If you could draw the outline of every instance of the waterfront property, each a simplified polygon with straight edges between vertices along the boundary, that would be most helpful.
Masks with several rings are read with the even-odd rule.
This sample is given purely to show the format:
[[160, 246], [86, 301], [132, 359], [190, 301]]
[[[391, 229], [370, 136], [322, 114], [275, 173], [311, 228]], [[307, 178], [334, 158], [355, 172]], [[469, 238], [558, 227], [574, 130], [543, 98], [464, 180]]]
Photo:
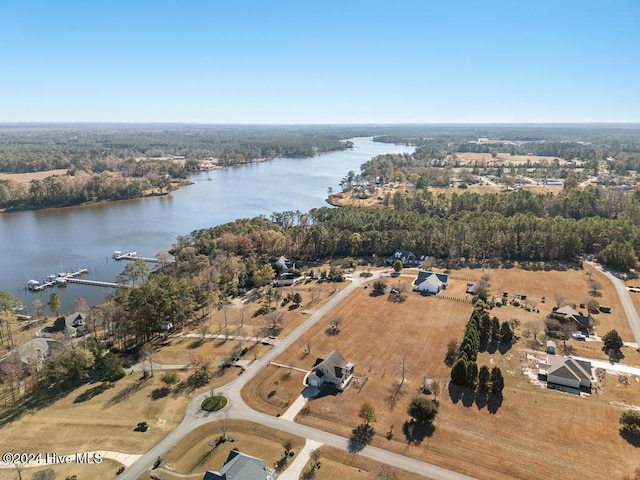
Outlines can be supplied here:
[[55, 321], [53, 325], [44, 328], [39, 332], [39, 336], [47, 338], [52, 337], [56, 334], [61, 334], [67, 337], [73, 337], [84, 334], [86, 331], [86, 316], [79, 312], [75, 312], [69, 315], [58, 317]]

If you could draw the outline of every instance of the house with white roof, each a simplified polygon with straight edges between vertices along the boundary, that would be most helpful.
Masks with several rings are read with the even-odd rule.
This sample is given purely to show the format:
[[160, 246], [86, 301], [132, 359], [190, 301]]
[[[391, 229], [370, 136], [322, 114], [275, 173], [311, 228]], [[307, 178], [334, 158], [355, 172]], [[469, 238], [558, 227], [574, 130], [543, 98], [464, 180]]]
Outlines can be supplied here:
[[420, 271], [413, 283], [414, 290], [423, 293], [435, 294], [447, 288], [449, 284], [449, 275], [444, 273], [425, 271]]

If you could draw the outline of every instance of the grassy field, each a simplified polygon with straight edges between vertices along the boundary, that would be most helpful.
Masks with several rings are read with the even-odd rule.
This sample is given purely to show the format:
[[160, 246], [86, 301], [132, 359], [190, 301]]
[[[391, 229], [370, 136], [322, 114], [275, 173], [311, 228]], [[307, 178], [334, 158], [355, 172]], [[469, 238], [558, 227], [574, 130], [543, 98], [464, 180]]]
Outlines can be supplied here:
[[62, 176], [67, 175], [67, 169], [55, 169], [57, 170], [44, 171], [40, 172], [20, 173], [0, 173], [0, 180], [10, 180], [17, 183], [22, 184], [27, 184], [33, 180], [41, 180], [47, 177], [52, 176]]
[[[157, 389], [162, 386], [159, 373], [149, 380], [142, 380], [139, 372], [120, 379], [114, 386], [84, 402], [82, 395], [99, 384], [84, 385], [43, 409], [25, 413], [20, 419], [0, 425], [0, 450], [33, 453], [51, 451], [62, 453], [101, 450], [110, 450], [134, 454], [143, 453], [174, 429], [182, 419], [187, 402], [195, 394], [172, 394], [158, 397]], [[147, 432], [134, 432], [136, 424], [144, 420], [151, 426]], [[183, 380], [186, 376], [186, 372], [178, 372]]]
[[[278, 336], [285, 336], [294, 329], [310, 314], [314, 312], [327, 301], [329, 297], [348, 285], [348, 282], [336, 283], [314, 281], [304, 282], [291, 286], [277, 287], [276, 291], [280, 296], [280, 300], [275, 300], [269, 305], [284, 313], [284, 321], [282, 330]], [[257, 313], [260, 308], [264, 306], [264, 299], [243, 298], [238, 300], [222, 309], [212, 311], [201, 326], [193, 330], [193, 333], [222, 334], [256, 336], [259, 329], [265, 325], [265, 316]], [[302, 301], [300, 306], [296, 308], [290, 302], [283, 306], [280, 304], [287, 294], [301, 293]], [[329, 264], [315, 269], [316, 272], [329, 271]]]
[[[370, 480], [372, 472], [376, 472], [383, 464], [374, 460], [331, 447], [325, 445], [318, 449], [320, 456], [320, 468], [316, 470], [315, 480], [333, 480], [337, 479]], [[394, 466], [394, 470], [398, 473], [401, 480], [422, 480], [426, 478], [400, 469], [399, 466]], [[307, 471], [310, 467], [309, 462], [303, 471]]]
[[[42, 467], [24, 468], [21, 473], [23, 479], [31, 479], [33, 475], [49, 469], [53, 470], [56, 479], [62, 479], [75, 474], [79, 480], [108, 480], [117, 478], [116, 473], [118, 469], [121, 465], [113, 460], [104, 459], [101, 464], [80, 464], [74, 463], [67, 465], [54, 465]], [[0, 480], [15, 480], [19, 478], [16, 469], [0, 469]]]
[[[530, 271], [514, 268], [488, 271], [491, 294], [498, 298], [507, 291], [511, 300], [514, 294], [527, 295], [527, 302], [539, 309], [540, 313], [528, 312], [522, 308], [496, 308], [491, 312], [502, 320], [507, 320], [512, 316], [520, 319], [522, 323], [539, 318], [543, 318], [551, 312], [553, 307], [569, 304], [575, 304], [577, 310], [587, 313], [585, 308], [581, 308], [580, 304], [587, 304], [589, 300], [594, 299], [602, 305], [611, 307], [611, 314], [600, 313], [594, 316], [598, 323], [596, 330], [599, 335], [615, 328], [625, 341], [633, 341], [633, 336], [615, 288], [602, 273], [585, 265], [584, 269], [561, 271]], [[593, 297], [589, 292], [589, 272], [600, 285], [598, 296]], [[471, 275], [478, 270], [455, 270], [451, 275]]]
[[455, 153], [457, 158], [468, 165], [472, 165], [477, 162], [486, 163], [486, 166], [495, 166], [512, 164], [516, 165], [525, 164], [528, 162], [546, 164], [544, 163], [551, 164], [557, 159], [560, 165], [563, 165], [567, 163], [564, 159], [554, 157], [531, 155], [511, 155], [507, 153], [498, 153], [495, 158], [489, 153], [462, 152], [460, 153]]
[[[620, 478], [640, 465], [637, 449], [619, 435], [618, 419], [623, 409], [634, 405], [640, 408], [640, 384], [637, 379], [606, 375], [606, 387], [586, 398], [542, 388], [524, 372], [530, 370], [528, 342], [523, 340], [504, 353], [481, 353], [478, 364], [499, 365], [505, 377], [504, 398], [490, 402], [469, 392], [447, 387], [450, 372], [443, 361], [447, 343], [451, 338], [460, 339], [471, 309], [469, 304], [409, 293], [405, 303], [391, 303], [386, 296], [369, 297], [369, 289], [359, 289], [327, 316], [341, 315], [344, 319], [339, 336], [328, 336], [324, 332], [329, 322], [321, 322], [279, 358], [278, 362], [310, 370], [316, 357], [337, 349], [349, 360], [355, 363], [358, 380], [343, 393], [314, 399], [296, 418], [299, 422], [347, 436], [360, 421], [357, 414], [363, 400], [371, 401], [376, 408], [377, 418], [372, 424], [376, 432], [372, 444], [460, 471], [479, 478], [571, 478]], [[523, 323], [529, 319], [542, 318], [555, 306], [553, 295], [560, 291], [566, 302], [580, 303], [589, 297], [585, 270], [530, 272], [514, 268], [490, 271], [491, 291], [526, 294], [541, 311], [536, 314], [513, 306], [492, 309], [492, 313], [504, 320], [516, 317]], [[243, 390], [244, 398], [256, 408], [272, 414], [282, 414], [300, 392], [303, 373], [284, 369], [271, 366]], [[408, 445], [403, 431], [408, 403], [419, 391], [425, 376], [441, 381], [445, 386], [439, 396], [440, 410], [431, 435], [427, 431], [421, 443]], [[598, 330], [618, 329], [624, 337], [629, 331], [613, 287], [602, 277], [600, 302], [612, 307], [612, 314], [602, 316]], [[466, 278], [477, 278], [483, 273], [477, 270], [454, 271], [451, 286], [445, 293], [459, 296]], [[391, 394], [394, 383], [402, 379], [402, 359], [406, 357], [406, 379], [403, 390], [393, 406]], [[578, 353], [601, 358], [598, 343], [576, 342], [582, 350]], [[590, 453], [588, 462], [574, 453], [577, 448]], [[303, 354], [308, 342], [311, 346], [311, 355]], [[630, 356], [625, 361], [637, 360]]]
[[[293, 443], [293, 451], [297, 453], [304, 445], [304, 439], [259, 425], [237, 420], [228, 420], [226, 424], [228, 437], [234, 441], [228, 441], [215, 448], [214, 440], [221, 435], [222, 429], [220, 423], [213, 423], [200, 427], [181, 441], [170, 451], [166, 454], [163, 465], [164, 469], [183, 475], [194, 475], [194, 478], [202, 479], [205, 470], [219, 470], [222, 466], [232, 448], [236, 448], [243, 453], [265, 460], [266, 465], [273, 468], [276, 461], [280, 459], [284, 451], [283, 442], [290, 439]], [[167, 475], [161, 475], [161, 478], [172, 478]]]

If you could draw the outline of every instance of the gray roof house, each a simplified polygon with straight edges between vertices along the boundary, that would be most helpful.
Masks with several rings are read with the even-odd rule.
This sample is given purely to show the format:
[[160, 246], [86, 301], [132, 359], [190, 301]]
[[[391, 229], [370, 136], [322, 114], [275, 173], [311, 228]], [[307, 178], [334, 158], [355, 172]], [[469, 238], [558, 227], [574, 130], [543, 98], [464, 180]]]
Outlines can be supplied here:
[[60, 333], [67, 337], [74, 337], [79, 333], [81, 334], [85, 332], [86, 328], [86, 316], [79, 312], [75, 312], [64, 317], [58, 317], [52, 326], [46, 327], [40, 331], [40, 337], [52, 337], [55, 333]]
[[539, 374], [547, 377], [547, 383], [549, 387], [568, 387], [572, 389], [578, 390], [582, 388], [590, 389], [591, 385], [591, 372], [592, 368], [590, 362], [572, 358], [568, 358], [552, 355], [548, 355], [546, 363], [539, 363]]
[[553, 311], [552, 314], [560, 318], [575, 321], [578, 327], [584, 329], [588, 329], [589, 325], [589, 318], [583, 315], [577, 311], [569, 305], [566, 305]]
[[354, 365], [346, 360], [336, 349], [323, 357], [318, 357], [312, 370], [307, 376], [305, 380], [307, 385], [314, 387], [319, 387], [327, 386], [335, 388], [342, 391], [347, 387], [353, 376], [354, 370]]
[[401, 261], [404, 267], [411, 266], [418, 266], [420, 262], [416, 256], [412, 252], [405, 250], [396, 250], [392, 256], [388, 260], [389, 263], [392, 264], [399, 260]]
[[295, 268], [295, 264], [288, 259], [284, 256], [282, 256], [273, 262], [274, 266], [278, 272], [288, 272], [290, 269]]
[[57, 348], [60, 348], [61, 344], [55, 340], [47, 338], [34, 338], [18, 346], [17, 353], [20, 360], [25, 366], [35, 366], [36, 371], [40, 369], [44, 360], [51, 352]]
[[275, 471], [267, 467], [264, 460], [244, 454], [233, 448], [229, 453], [228, 457], [220, 471], [207, 471], [202, 480], [275, 480]]
[[429, 271], [421, 271], [413, 282], [414, 290], [419, 292], [435, 294], [448, 287], [449, 283], [449, 274]]

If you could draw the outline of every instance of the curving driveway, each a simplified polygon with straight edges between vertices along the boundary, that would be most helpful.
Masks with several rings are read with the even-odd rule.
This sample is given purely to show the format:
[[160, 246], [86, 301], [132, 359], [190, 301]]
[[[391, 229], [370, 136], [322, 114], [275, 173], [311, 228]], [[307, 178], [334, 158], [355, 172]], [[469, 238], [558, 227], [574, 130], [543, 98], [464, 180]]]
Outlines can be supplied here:
[[[155, 461], [169, 451], [194, 430], [204, 424], [215, 421], [222, 415], [235, 419], [239, 419], [257, 423], [347, 451], [348, 439], [321, 430], [306, 426], [278, 417], [274, 417], [254, 410], [245, 403], [241, 396], [241, 389], [258, 374], [269, 362], [277, 357], [358, 287], [366, 282], [381, 276], [382, 272], [375, 272], [373, 277], [365, 278], [358, 277], [352, 278], [352, 283], [336, 294], [290, 334], [265, 355], [248, 366], [243, 374], [222, 388], [216, 389], [216, 393], [225, 395], [229, 400], [228, 405], [220, 412], [205, 412], [200, 407], [202, 402], [210, 393], [204, 392], [196, 397], [188, 404], [184, 418], [179, 426], [119, 475], [119, 480], [137, 480], [150, 469]], [[428, 463], [372, 446], [366, 446], [359, 454], [382, 462], [390, 464], [423, 476], [437, 480], [471, 480], [471, 477]]]
[[624, 282], [615, 276], [609, 271], [598, 264], [593, 262], [587, 261], [586, 263], [600, 271], [606, 276], [607, 276], [615, 287], [623, 307], [626, 316], [635, 338], [636, 344], [640, 345], [640, 317], [637, 312]]

